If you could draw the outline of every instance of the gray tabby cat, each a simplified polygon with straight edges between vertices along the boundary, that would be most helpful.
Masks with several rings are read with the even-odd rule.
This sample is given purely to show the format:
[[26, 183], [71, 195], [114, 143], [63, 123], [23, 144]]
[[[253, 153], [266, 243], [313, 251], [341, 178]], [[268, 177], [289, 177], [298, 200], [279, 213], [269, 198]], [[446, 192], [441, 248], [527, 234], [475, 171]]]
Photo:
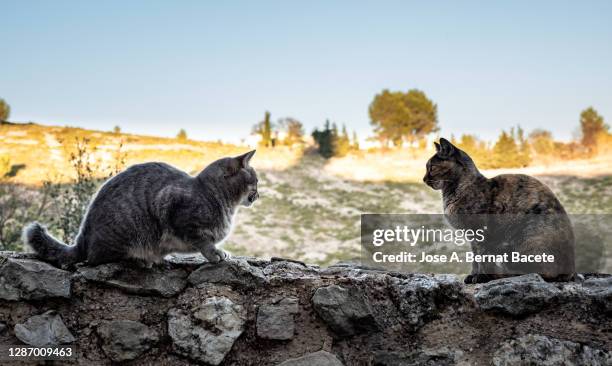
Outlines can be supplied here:
[[481, 174], [469, 155], [441, 137], [440, 144], [434, 142], [437, 152], [427, 163], [424, 182], [433, 189], [442, 191], [444, 214], [451, 225], [458, 229], [487, 227], [484, 243], [471, 242], [474, 254], [491, 255], [516, 252], [526, 255], [537, 255], [545, 253], [554, 255], [554, 263], [473, 263], [472, 273], [465, 279], [465, 283], [475, 283], [486, 282], [492, 279], [527, 273], [540, 273], [545, 280], [571, 280], [575, 275], [574, 252], [574, 236], [570, 220], [563, 207], [551, 190], [535, 178], [519, 174], [507, 174], [488, 179]]
[[239, 205], [250, 206], [259, 196], [257, 189], [258, 180], [255, 170], [248, 164], [255, 150], [240, 156], [223, 158], [212, 163], [196, 176], [191, 176], [167, 164], [154, 162], [134, 165], [105, 182], [90, 203], [73, 246], [66, 245], [54, 238], [38, 223], [33, 223], [24, 229], [24, 241], [44, 260], [57, 266], [71, 267], [80, 262], [92, 265], [129, 259], [141, 260], [149, 266], [161, 261], [166, 254], [174, 252], [201, 252], [211, 263], [226, 260], [227, 254], [214, 246], [229, 234], [233, 217]]

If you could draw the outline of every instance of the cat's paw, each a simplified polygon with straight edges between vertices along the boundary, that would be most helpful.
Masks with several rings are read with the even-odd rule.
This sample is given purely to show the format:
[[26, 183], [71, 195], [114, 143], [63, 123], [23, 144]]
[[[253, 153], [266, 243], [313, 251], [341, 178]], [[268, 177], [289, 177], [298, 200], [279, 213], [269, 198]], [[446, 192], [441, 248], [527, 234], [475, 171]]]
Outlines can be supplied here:
[[230, 253], [222, 250], [220, 250], [224, 255], [224, 259], [222, 260], [226, 261], [231, 260], [232, 257]]
[[231, 257], [229, 253], [221, 249], [216, 249], [215, 252], [216, 256], [220, 259], [216, 263], [229, 260]]
[[224, 261], [228, 260], [230, 257], [229, 253], [226, 252], [220, 249], [214, 248], [210, 249], [203, 253], [203, 254], [210, 263], [214, 263], [215, 264]]

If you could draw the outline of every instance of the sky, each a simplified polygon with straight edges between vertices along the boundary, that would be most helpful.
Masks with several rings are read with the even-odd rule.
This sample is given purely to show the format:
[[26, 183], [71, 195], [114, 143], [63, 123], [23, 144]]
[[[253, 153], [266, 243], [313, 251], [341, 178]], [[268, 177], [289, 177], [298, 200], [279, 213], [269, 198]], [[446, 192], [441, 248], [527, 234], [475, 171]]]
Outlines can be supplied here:
[[612, 111], [612, 1], [255, 1], [0, 1], [0, 96], [12, 106], [11, 120], [109, 130], [118, 124], [124, 132], [172, 137], [183, 127], [192, 139], [236, 141], [245, 137], [268, 109], [274, 119], [291, 116], [303, 122], [308, 133], [328, 119], [357, 132], [361, 139], [372, 135], [367, 109], [375, 94], [384, 89], [398, 90], [421, 89], [437, 104], [441, 136], [469, 133], [492, 140], [503, 130], [519, 124], [528, 131], [537, 128], [550, 129], [556, 138], [568, 140], [577, 133], [580, 111], [591, 105], [610, 123]]

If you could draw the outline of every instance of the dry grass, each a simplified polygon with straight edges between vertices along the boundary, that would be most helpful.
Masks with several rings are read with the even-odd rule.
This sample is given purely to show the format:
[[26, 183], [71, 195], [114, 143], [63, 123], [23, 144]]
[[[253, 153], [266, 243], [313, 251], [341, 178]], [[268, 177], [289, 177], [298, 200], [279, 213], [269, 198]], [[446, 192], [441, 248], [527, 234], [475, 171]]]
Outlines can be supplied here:
[[[325, 167], [327, 173], [352, 181], [401, 182], [421, 182], [425, 172], [425, 165], [427, 161], [434, 153], [434, 149], [417, 151], [406, 149], [397, 150], [362, 152], [339, 158], [332, 158]], [[607, 154], [598, 156], [591, 159], [563, 160], [552, 161], [547, 164], [536, 165], [522, 168], [481, 170], [485, 176], [491, 177], [501, 174], [515, 173], [539, 176], [573, 176], [583, 178], [599, 177], [612, 175], [612, 152]]]
[[[425, 172], [425, 163], [434, 151], [399, 150], [382, 152], [363, 152], [327, 161], [315, 154], [303, 154], [300, 149], [279, 148], [275, 149], [259, 149], [253, 162], [260, 175], [260, 199], [252, 208], [239, 210], [233, 232], [224, 245], [233, 253], [267, 257], [282, 256], [323, 264], [359, 257], [360, 213], [440, 213], [442, 208], [440, 194], [424, 185], [421, 180]], [[146, 161], [165, 161], [190, 172], [195, 172], [217, 158], [246, 152], [248, 148], [225, 144], [130, 135], [91, 131], [74, 128], [48, 127], [36, 125], [1, 125], [0, 130], [0, 155], [9, 153], [13, 166], [23, 166], [10, 181], [16, 183], [39, 184], [44, 180], [55, 178], [65, 181], [72, 179], [68, 158], [73, 141], [78, 137], [89, 139], [96, 148], [94, 155], [101, 165], [111, 166], [120, 143], [128, 165]], [[590, 160], [563, 162], [521, 169], [485, 171], [487, 177], [507, 172], [536, 175], [553, 189], [570, 213], [612, 214], [612, 154]]]
[[[2, 124], [0, 128], [0, 155], [8, 155], [14, 170], [13, 182], [36, 185], [44, 181], [69, 182], [75, 179], [68, 163], [70, 154], [74, 150], [77, 139], [87, 139], [93, 149], [92, 158], [96, 160], [100, 176], [106, 176], [113, 167], [118, 154], [124, 155], [126, 166], [149, 161], [161, 161], [171, 164], [189, 172], [196, 172], [218, 158], [235, 155], [246, 152], [250, 148], [228, 144], [188, 140], [180, 142], [176, 139], [85, 130], [80, 128], [44, 126], [33, 124]], [[254, 164], [257, 168], [272, 170], [286, 169], [298, 161], [301, 154], [300, 149], [280, 148], [273, 151], [262, 149], [257, 153], [257, 158]]]

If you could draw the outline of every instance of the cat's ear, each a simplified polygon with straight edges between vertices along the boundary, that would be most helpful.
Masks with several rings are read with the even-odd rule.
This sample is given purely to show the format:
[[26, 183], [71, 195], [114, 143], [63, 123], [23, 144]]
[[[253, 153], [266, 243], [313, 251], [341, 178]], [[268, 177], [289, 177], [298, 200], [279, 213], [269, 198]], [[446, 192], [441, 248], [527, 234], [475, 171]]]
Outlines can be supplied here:
[[436, 142], [434, 142], [434, 145], [437, 153], [440, 152], [440, 144], [439, 144]]
[[252, 150], [252, 151], [246, 153], [235, 158], [240, 164], [241, 168], [247, 168], [249, 165], [249, 163], [254, 154], [255, 154], [256, 150]]
[[456, 149], [454, 145], [447, 140], [443, 138], [440, 138], [440, 147], [438, 151], [438, 155], [441, 157], [449, 157], [453, 155], [456, 151]]

